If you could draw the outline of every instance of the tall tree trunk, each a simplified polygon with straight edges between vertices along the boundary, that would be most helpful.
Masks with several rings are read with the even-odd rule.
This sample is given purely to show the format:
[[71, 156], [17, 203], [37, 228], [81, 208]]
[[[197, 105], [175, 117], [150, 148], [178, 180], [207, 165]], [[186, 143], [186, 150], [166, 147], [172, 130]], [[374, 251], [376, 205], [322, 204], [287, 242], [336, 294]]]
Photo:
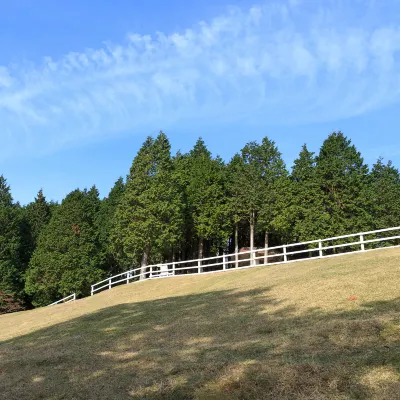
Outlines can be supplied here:
[[[198, 258], [201, 259], [203, 258], [204, 250], [204, 238], [200, 237], [199, 241], [198, 254]], [[199, 268], [200, 272], [203, 272], [203, 268], [201, 267]], [[201, 261], [199, 261], [199, 265], [201, 265]]]
[[149, 255], [150, 247], [150, 243], [147, 243], [144, 250], [141, 262], [140, 276], [139, 280], [141, 280], [145, 279], [145, 275], [147, 268]]
[[[254, 239], [255, 221], [255, 213], [256, 212], [252, 211], [250, 217], [250, 250], [253, 251], [254, 249]], [[250, 254], [250, 265], [253, 265], [254, 263], [254, 256], [252, 252]]]
[[239, 237], [239, 224], [237, 221], [235, 224], [235, 267], [238, 268], [238, 261], [239, 245], [239, 241], [238, 243]]
[[265, 236], [264, 241], [265, 239], [264, 245], [265, 249], [264, 254], [264, 264], [267, 264], [268, 262], [268, 256], [269, 238], [269, 234], [266, 230], [265, 232]]

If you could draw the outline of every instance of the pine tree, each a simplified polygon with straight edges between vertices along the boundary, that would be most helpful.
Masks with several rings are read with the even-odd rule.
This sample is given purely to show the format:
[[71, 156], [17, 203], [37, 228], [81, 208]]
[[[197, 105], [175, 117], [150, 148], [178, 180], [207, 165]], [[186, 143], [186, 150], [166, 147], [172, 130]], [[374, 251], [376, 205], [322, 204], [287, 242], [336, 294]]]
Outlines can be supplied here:
[[292, 169], [291, 176], [292, 180], [296, 182], [305, 182], [315, 180], [315, 159], [314, 152], [309, 151], [306, 144], [304, 144], [301, 150], [298, 158], [294, 161], [294, 165]]
[[165, 134], [161, 132], [155, 140], [150, 137], [145, 141], [134, 160], [127, 179], [125, 192], [117, 209], [112, 238], [115, 251], [119, 253], [120, 258], [131, 265], [141, 265], [141, 280], [143, 278], [149, 262], [163, 262], [167, 254], [172, 255], [172, 250], [181, 240], [183, 221], [183, 207], [182, 194], [179, 189], [170, 152], [170, 144]]
[[[229, 163], [227, 167], [227, 179], [226, 177], [228, 192], [228, 206], [230, 218], [234, 227], [233, 237], [234, 249], [235, 254], [239, 252], [240, 233], [245, 237], [247, 237], [247, 231], [243, 233], [244, 229], [239, 229], [248, 218], [247, 195], [246, 190], [242, 183], [244, 180], [244, 163], [240, 154], [236, 154]], [[238, 258], [236, 255], [236, 268], [238, 265]]]
[[298, 158], [294, 162], [291, 174], [291, 195], [287, 196], [288, 205], [286, 209], [286, 217], [290, 222], [287, 224], [292, 226], [292, 240], [299, 242], [317, 239], [325, 236], [325, 232], [329, 223], [329, 216], [325, 211], [323, 204], [323, 193], [320, 183], [317, 178], [316, 171], [316, 162], [314, 153], [309, 151], [306, 145], [304, 144]]
[[229, 187], [232, 198], [230, 206], [231, 210], [235, 207], [237, 207], [236, 211], [233, 211], [233, 216], [236, 223], [241, 218], [245, 218], [249, 223], [250, 247], [252, 250], [254, 247], [254, 240], [256, 216], [261, 207], [263, 186], [262, 177], [262, 164], [260, 161], [260, 146], [255, 142], [249, 142], [241, 151], [241, 153], [234, 156], [230, 163], [229, 170], [231, 174]]
[[[269, 236], [271, 232], [281, 236], [286, 233], [282, 222], [279, 218], [284, 208], [284, 196], [288, 194], [288, 173], [284, 162], [275, 142], [265, 137], [262, 142], [259, 148], [260, 152], [260, 163], [262, 166], [261, 178], [262, 182], [261, 203], [258, 219], [258, 228], [264, 235], [264, 247], [269, 248]], [[265, 258], [265, 263], [268, 261]]]
[[57, 299], [75, 292], [78, 296], [90, 294], [90, 285], [104, 277], [104, 273], [101, 267], [101, 251], [96, 224], [100, 205], [97, 188], [93, 187], [88, 191], [76, 190], [67, 195], [60, 206], [56, 208], [47, 226], [45, 226], [39, 238], [38, 244], [32, 257], [26, 276], [26, 292], [32, 296], [34, 305], [38, 306], [48, 304]]
[[370, 207], [374, 223], [374, 229], [383, 229], [400, 225], [400, 175], [398, 170], [393, 166], [391, 161], [384, 165], [382, 158], [379, 158], [373, 166], [371, 173], [371, 180], [369, 189], [370, 201]]
[[223, 161], [218, 157], [213, 159], [210, 154], [203, 141], [200, 137], [187, 157], [186, 170], [186, 176], [187, 182], [186, 189], [189, 211], [193, 222], [194, 232], [198, 240], [198, 257], [203, 259], [205, 241], [209, 241], [214, 251], [221, 247], [225, 247], [230, 233], [230, 224], [227, 207], [224, 168]]
[[360, 154], [350, 140], [340, 132], [334, 132], [325, 140], [316, 159], [316, 177], [323, 193], [323, 203], [324, 211], [327, 215], [328, 223], [324, 226], [323, 231], [325, 236], [335, 236], [352, 232], [365, 230], [371, 227], [372, 222], [372, 218], [368, 211], [368, 198], [365, 196], [369, 178], [368, 166], [364, 162]]
[[258, 228], [264, 231], [264, 246], [268, 247], [269, 232], [279, 226], [279, 221], [274, 222], [276, 218], [278, 208], [282, 205], [278, 203], [277, 190], [279, 185], [284, 186], [284, 180], [287, 176], [285, 165], [277, 148], [274, 142], [265, 137], [262, 141], [261, 145], [255, 142], [250, 142], [242, 149], [240, 154], [235, 155], [231, 161], [228, 168], [229, 174], [229, 190], [231, 198], [230, 205], [231, 213], [235, 226], [235, 250], [238, 250], [237, 240], [239, 223], [245, 218], [249, 223], [250, 248], [253, 249], [255, 244], [255, 235], [258, 220]]
[[23, 277], [25, 266], [21, 260], [21, 215], [18, 208], [18, 205], [14, 204], [10, 189], [5, 178], [0, 174], [0, 290], [14, 296], [21, 297], [23, 286]]
[[99, 238], [102, 248], [102, 255], [103, 259], [102, 263], [104, 266], [105, 271], [112, 275], [120, 272], [121, 268], [119, 264], [111, 242], [111, 235], [114, 222], [114, 218], [117, 207], [125, 191], [125, 185], [121, 176], [115, 183], [108, 196], [102, 200], [97, 222], [99, 234]]
[[27, 244], [29, 253], [30, 254], [29, 259], [32, 254], [37, 244], [38, 238], [43, 229], [48, 223], [50, 219], [50, 207], [46, 200], [44, 195], [42, 189], [40, 189], [35, 200], [26, 206], [25, 210], [25, 214], [26, 222], [28, 226], [29, 235], [28, 239], [29, 243]]
[[176, 179], [176, 185], [181, 194], [182, 200], [182, 214], [183, 222], [181, 238], [176, 247], [172, 252], [172, 259], [175, 260], [177, 256], [179, 261], [192, 258], [196, 258], [197, 245], [194, 240], [196, 236], [194, 228], [193, 215], [190, 208], [188, 197], [187, 188], [189, 184], [188, 176], [189, 164], [189, 153], [183, 154], [178, 151], [176, 155], [173, 157], [174, 171]]

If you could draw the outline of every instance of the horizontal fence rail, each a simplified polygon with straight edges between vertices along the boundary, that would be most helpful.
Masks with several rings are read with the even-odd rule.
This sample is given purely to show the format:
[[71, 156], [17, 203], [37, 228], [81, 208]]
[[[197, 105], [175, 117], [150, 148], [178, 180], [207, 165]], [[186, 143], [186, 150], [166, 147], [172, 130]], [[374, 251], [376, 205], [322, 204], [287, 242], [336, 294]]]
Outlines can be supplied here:
[[324, 258], [391, 247], [396, 247], [400, 245], [400, 227], [383, 229], [315, 240], [299, 243], [295, 243], [260, 249], [249, 250], [236, 253], [184, 261], [175, 261], [135, 268], [107, 278], [91, 286], [91, 295], [120, 284], [159, 278], [165, 278], [179, 276], [227, 271], [258, 266], [282, 264], [319, 258]]
[[49, 305], [50, 306], [62, 303], [66, 303], [71, 302], [76, 300], [76, 293], [73, 293], [73, 294], [55, 302]]

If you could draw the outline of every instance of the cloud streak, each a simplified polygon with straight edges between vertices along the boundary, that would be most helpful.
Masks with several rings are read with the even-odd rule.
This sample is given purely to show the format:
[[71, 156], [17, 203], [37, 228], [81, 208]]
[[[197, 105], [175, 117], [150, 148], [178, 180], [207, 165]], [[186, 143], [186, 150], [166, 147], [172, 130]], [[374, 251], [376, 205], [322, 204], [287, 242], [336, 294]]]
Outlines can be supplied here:
[[100, 48], [69, 54], [57, 60], [47, 57], [38, 65], [0, 66], [0, 133], [4, 146], [0, 151], [0, 158], [9, 155], [54, 152], [61, 148], [110, 137], [128, 132], [133, 133], [159, 129], [172, 129], [176, 126], [208, 120], [218, 126], [241, 120], [257, 124], [307, 123], [328, 121], [362, 114], [397, 102], [400, 94], [400, 24], [369, 18], [376, 6], [375, 2], [363, 3], [364, 16], [352, 19], [349, 12], [336, 2], [324, 3], [324, 7], [310, 9], [300, 1], [292, 1], [256, 6], [246, 10], [231, 8], [224, 14], [208, 22], [203, 22], [183, 32], [168, 34], [158, 33], [152, 36], [130, 34], [122, 44], [109, 43]]

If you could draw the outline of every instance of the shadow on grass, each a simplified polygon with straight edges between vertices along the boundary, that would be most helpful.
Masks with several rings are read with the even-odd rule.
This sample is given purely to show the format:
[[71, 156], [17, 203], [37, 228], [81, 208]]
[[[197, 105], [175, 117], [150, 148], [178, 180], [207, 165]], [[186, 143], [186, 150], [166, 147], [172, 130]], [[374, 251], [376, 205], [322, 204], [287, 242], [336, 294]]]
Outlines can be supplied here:
[[347, 312], [327, 313], [318, 308], [302, 312], [271, 297], [267, 289], [240, 292], [222, 291], [109, 307], [92, 314], [1, 343], [0, 348], [0, 399], [250, 399], [289, 399], [360, 398], [398, 399], [400, 391], [400, 349], [399, 326], [400, 299], [363, 304]]

